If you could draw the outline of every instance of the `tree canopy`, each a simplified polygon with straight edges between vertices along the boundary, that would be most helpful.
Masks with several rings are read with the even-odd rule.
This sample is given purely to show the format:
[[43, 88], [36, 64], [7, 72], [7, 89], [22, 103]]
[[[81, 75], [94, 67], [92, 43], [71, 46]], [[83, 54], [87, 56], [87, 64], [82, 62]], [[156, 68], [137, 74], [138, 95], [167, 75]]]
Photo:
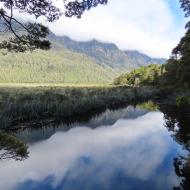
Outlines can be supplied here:
[[32, 23], [25, 23], [19, 20], [18, 17], [15, 17], [15, 10], [21, 14], [25, 13], [33, 16], [37, 19], [41, 17], [45, 18], [49, 22], [53, 22], [59, 19], [61, 15], [65, 15], [67, 17], [75, 17], [80, 18], [85, 11], [97, 6], [100, 4], [107, 4], [107, 0], [77, 0], [73, 1], [67, 0], [63, 0], [64, 4], [65, 11], [63, 13], [60, 8], [55, 6], [52, 0], [0, 0], [0, 32], [4, 33], [9, 32], [14, 35], [8, 39], [10, 40], [6, 40], [0, 43], [0, 48], [5, 48], [11, 51], [11, 50], [23, 52], [29, 49], [31, 50], [36, 48], [45, 49], [49, 49], [51, 45], [49, 41], [45, 39], [49, 32], [48, 28], [36, 22]]
[[141, 67], [130, 72], [125, 74], [123, 74], [114, 80], [114, 84], [117, 85], [127, 85], [136, 86], [143, 85], [141, 86], [147, 85], [145, 86], [153, 85], [157, 85], [160, 83], [160, 79], [164, 72], [164, 65], [152, 64], [145, 67]]
[[[172, 52], [171, 59], [168, 60], [168, 64], [166, 66], [166, 71], [165, 76], [168, 82], [169, 80], [171, 84], [176, 84], [183, 85], [187, 87], [190, 86], [190, 41], [190, 23], [189, 21], [186, 25], [186, 28], [187, 30], [185, 34], [181, 39], [178, 45], [174, 48]], [[186, 18], [187, 17], [190, 17], [190, 0], [180, 0], [181, 6], [181, 7], [185, 13]]]

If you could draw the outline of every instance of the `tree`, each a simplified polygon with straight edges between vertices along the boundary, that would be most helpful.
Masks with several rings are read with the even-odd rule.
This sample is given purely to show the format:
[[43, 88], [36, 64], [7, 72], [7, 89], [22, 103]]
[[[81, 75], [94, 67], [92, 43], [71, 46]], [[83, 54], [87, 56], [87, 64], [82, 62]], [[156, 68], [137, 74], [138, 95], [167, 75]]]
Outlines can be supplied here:
[[[190, 23], [189, 21], [186, 25], [186, 28], [187, 30], [185, 34], [181, 39], [178, 45], [173, 49], [171, 57], [165, 67], [166, 71], [164, 75], [164, 80], [167, 84], [168, 85], [174, 85], [183, 86], [187, 87], [190, 86]], [[190, 17], [190, 0], [179, 0], [181, 7], [185, 13], [185, 17]]]
[[[173, 74], [171, 69], [170, 68], [175, 68], [176, 72], [176, 81], [180, 84], [185, 84], [190, 85], [190, 22], [188, 22], [186, 26], [187, 30], [185, 34], [181, 39], [178, 45], [173, 49], [172, 54], [171, 60], [169, 61], [170, 67], [167, 72], [171, 75]], [[190, 1], [185, 1], [183, 0], [183, 3], [186, 2], [187, 4], [182, 4], [182, 6], [186, 12], [186, 16], [188, 16], [190, 13]]]
[[32, 50], [36, 48], [45, 49], [49, 49], [51, 45], [49, 41], [45, 39], [49, 32], [48, 28], [36, 22], [32, 23], [22, 23], [19, 19], [15, 17], [15, 10], [19, 11], [20, 14], [25, 13], [32, 15], [37, 19], [41, 17], [45, 18], [49, 22], [53, 22], [59, 19], [63, 14], [67, 17], [75, 17], [80, 18], [85, 11], [97, 6], [99, 4], [107, 4], [107, 0], [74, 0], [76, 1], [63, 0], [64, 2], [65, 11], [63, 12], [57, 7], [54, 5], [52, 0], [0, 0], [1, 5], [0, 12], [0, 32], [10, 32], [14, 36], [9, 38], [9, 40], [4, 41], [0, 44], [0, 48], [5, 48], [11, 51], [11, 50], [23, 52], [29, 49]]
[[181, 5], [181, 7], [185, 13], [185, 16], [188, 17], [190, 16], [190, 1], [188, 0], [179, 0], [179, 1]]

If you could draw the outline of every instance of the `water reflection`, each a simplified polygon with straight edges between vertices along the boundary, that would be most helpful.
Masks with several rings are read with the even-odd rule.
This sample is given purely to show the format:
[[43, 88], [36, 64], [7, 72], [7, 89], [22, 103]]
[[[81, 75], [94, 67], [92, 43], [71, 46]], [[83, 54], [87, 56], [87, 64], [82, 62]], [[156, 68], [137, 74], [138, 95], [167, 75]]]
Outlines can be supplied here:
[[176, 142], [177, 142], [182, 145], [183, 149], [188, 151], [188, 153], [185, 157], [180, 155], [175, 158], [174, 159], [174, 165], [176, 174], [181, 178], [181, 182], [179, 186], [174, 187], [174, 190], [189, 190], [190, 186], [190, 109], [187, 107], [182, 107], [178, 108], [173, 106], [161, 106], [160, 109], [166, 114], [164, 115], [165, 121], [165, 125], [168, 129], [168, 130], [172, 132], [172, 136]]
[[0, 189], [7, 190], [77, 190], [81, 189], [94, 190], [131, 190], [135, 189], [150, 190], [188, 189], [190, 180], [189, 173], [190, 169], [189, 148], [190, 123], [188, 110], [182, 110], [173, 107], [161, 105], [158, 112], [158, 106], [149, 102], [135, 108], [131, 106], [121, 110], [113, 111], [108, 110], [99, 116], [95, 117], [86, 123], [80, 124], [76, 123], [71, 126], [62, 125], [57, 128], [44, 128], [40, 130], [24, 130], [17, 134], [19, 138], [28, 143], [30, 155], [30, 157], [22, 162], [8, 161], [0, 161]]
[[23, 141], [32, 144], [30, 143], [35, 143], [43, 140], [48, 139], [54, 134], [59, 131], [66, 131], [77, 126], [77, 127], [82, 126], [87, 126], [91, 128], [96, 128], [102, 126], [109, 126], [114, 124], [117, 120], [122, 119], [134, 119], [140, 116], [142, 116], [149, 112], [146, 105], [146, 108], [138, 107], [135, 108], [134, 106], [129, 106], [127, 107], [122, 109], [114, 110], [107, 110], [103, 113], [99, 115], [96, 115], [91, 119], [87, 122], [81, 123], [73, 123], [69, 125], [64, 124], [57, 126], [59, 127], [51, 126], [39, 128], [27, 128], [23, 130], [18, 131], [16, 134], [17, 137]]
[[33, 189], [48, 189], [57, 190], [62, 189], [66, 190], [79, 189], [136, 189], [163, 189], [163, 184], [166, 190], [178, 184], [178, 180], [173, 169], [172, 160], [176, 153], [182, 150], [170, 137], [163, 125], [163, 114], [159, 112], [151, 112], [135, 119], [120, 119], [110, 126], [102, 126], [93, 130], [87, 126], [79, 127], [74, 128], [66, 132], [57, 132], [48, 139], [29, 146], [30, 158], [23, 162], [16, 163], [12, 161], [0, 163], [1, 179], [0, 189], [28, 190]]

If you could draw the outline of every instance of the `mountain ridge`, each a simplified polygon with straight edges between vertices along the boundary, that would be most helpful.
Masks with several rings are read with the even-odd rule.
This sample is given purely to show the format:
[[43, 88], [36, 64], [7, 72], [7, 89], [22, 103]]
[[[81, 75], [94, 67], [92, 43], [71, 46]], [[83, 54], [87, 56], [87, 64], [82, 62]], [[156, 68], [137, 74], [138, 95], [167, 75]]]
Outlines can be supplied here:
[[101, 65], [105, 65], [110, 67], [113, 69], [121, 71], [126, 70], [131, 70], [142, 66], [146, 66], [150, 64], [164, 64], [166, 60], [163, 58], [153, 58], [136, 50], [122, 50], [117, 47], [118, 46], [113, 43], [107, 43], [101, 42], [95, 39], [88, 41], [80, 41], [72, 40], [70, 37], [66, 36], [56, 36], [55, 34], [51, 33], [49, 37], [49, 38], [52, 43], [54, 49], [56, 49], [65, 48], [75, 52], [84, 54], [94, 59], [97, 63]]

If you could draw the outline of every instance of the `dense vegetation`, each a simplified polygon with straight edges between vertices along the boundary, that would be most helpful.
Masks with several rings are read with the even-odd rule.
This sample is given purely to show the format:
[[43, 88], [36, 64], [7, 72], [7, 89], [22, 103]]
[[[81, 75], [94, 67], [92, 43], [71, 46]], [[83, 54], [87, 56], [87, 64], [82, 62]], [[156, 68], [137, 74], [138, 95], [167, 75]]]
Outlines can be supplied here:
[[146, 67], [142, 67], [135, 70], [129, 73], [123, 74], [115, 79], [114, 82], [115, 85], [119, 85], [140, 86], [151, 86], [160, 90], [160, 96], [163, 97], [168, 97], [168, 100], [180, 106], [189, 105], [190, 103], [190, 69], [189, 65], [188, 58], [182, 56], [180, 59], [176, 59], [172, 57], [172, 58], [168, 60], [167, 64], [163, 65], [150, 65]]
[[119, 85], [141, 85], [139, 86], [146, 85], [154, 85], [158, 87], [162, 87], [185, 88], [190, 88], [190, 49], [189, 51], [190, 43], [190, 29], [182, 39], [178, 46], [174, 49], [171, 57], [167, 62], [165, 65], [150, 65], [146, 67], [141, 67], [132, 71], [129, 73], [123, 74], [114, 80], [114, 84]]
[[167, 71], [165, 76], [170, 86], [172, 83], [176, 83], [175, 84], [189, 88], [190, 88], [190, 48], [190, 29], [189, 27], [185, 35], [181, 40], [177, 47], [173, 49], [172, 56], [167, 65], [166, 66], [166, 71]]
[[21, 53], [6, 53], [1, 52], [0, 57], [0, 83], [61, 83], [84, 84], [103, 84], [110, 83], [117, 74], [111, 68], [104, 66], [104, 67], [97, 64], [91, 59], [84, 55], [77, 53], [72, 52], [68, 50], [63, 49], [60, 51], [40, 51]]
[[26, 123], [22, 126], [26, 126], [32, 122], [35, 127], [39, 126], [36, 121], [40, 123], [40, 126], [43, 125], [43, 120], [48, 121], [47, 123], [50, 123], [50, 121], [67, 122], [74, 119], [81, 120], [84, 116], [87, 117], [88, 115], [103, 111], [108, 108], [115, 108], [118, 106], [124, 106], [129, 103], [146, 100], [153, 96], [157, 93], [155, 90], [147, 88], [138, 88], [106, 86], [104, 87], [27, 87], [0, 87], [0, 127], [3, 129], [13, 128], [18, 127], [22, 127], [21, 123]]
[[153, 64], [146, 67], [141, 67], [130, 72], [129, 73], [123, 74], [114, 80], [114, 84], [117, 85], [129, 85], [133, 86], [150, 85], [157, 85], [161, 83], [161, 78], [165, 72], [165, 66], [163, 65], [153, 65]]

